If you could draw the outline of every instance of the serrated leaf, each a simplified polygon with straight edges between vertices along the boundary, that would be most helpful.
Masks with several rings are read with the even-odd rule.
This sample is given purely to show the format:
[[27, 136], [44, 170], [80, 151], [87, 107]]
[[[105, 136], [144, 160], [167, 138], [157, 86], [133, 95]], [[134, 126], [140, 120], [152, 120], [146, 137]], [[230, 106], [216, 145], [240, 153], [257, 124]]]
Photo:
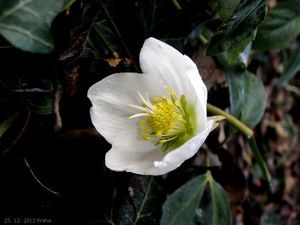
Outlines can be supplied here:
[[193, 223], [193, 219], [195, 214], [195, 211], [198, 207], [200, 201], [203, 195], [207, 182], [207, 175], [200, 175], [187, 183], [178, 189], [172, 194], [169, 196], [163, 206], [163, 212], [161, 220], [159, 225], [184, 225], [182, 224], [188, 225]]
[[223, 21], [225, 21], [229, 19], [232, 15], [234, 11], [241, 1], [242, 0], [217, 0], [218, 4], [218, 12], [220, 15]]
[[260, 121], [263, 115], [266, 105], [266, 98], [263, 84], [261, 80], [253, 74], [247, 71], [240, 73], [236, 73], [230, 70], [225, 72], [226, 74], [226, 78], [228, 85], [229, 89], [230, 101], [230, 109], [231, 113], [238, 118], [247, 125], [252, 128], [256, 126]]
[[284, 74], [280, 77], [279, 82], [278, 80], [279, 85], [283, 85], [289, 82], [300, 70], [300, 45], [295, 52], [290, 59], [289, 59], [285, 68]]
[[221, 185], [216, 182], [212, 177], [210, 173], [208, 173], [209, 180], [209, 186], [211, 191], [212, 205], [212, 217], [211, 219], [212, 223], [210, 224], [223, 225], [231, 225], [232, 223], [230, 212], [229, 202], [227, 198], [227, 196], [224, 190]]
[[66, 1], [64, 0], [2, 0], [0, 4], [0, 34], [8, 40], [12, 45], [25, 51], [36, 53], [49, 53], [53, 48], [53, 42], [50, 30], [52, 21], [62, 9]]
[[212, 39], [209, 45], [208, 50], [208, 55], [216, 55], [222, 52], [227, 51], [231, 62], [233, 62], [252, 40], [255, 37], [256, 29], [261, 23], [264, 20], [266, 12], [266, 0], [246, 0], [241, 3], [237, 10], [235, 10], [231, 18], [226, 21], [219, 29]]
[[254, 48], [266, 50], [266, 49], [279, 48], [283, 48], [287, 46], [293, 38], [300, 34], [300, 2], [297, 0], [292, 0], [279, 3], [269, 12], [266, 19], [263, 24], [259, 27], [256, 38], [254, 44]]

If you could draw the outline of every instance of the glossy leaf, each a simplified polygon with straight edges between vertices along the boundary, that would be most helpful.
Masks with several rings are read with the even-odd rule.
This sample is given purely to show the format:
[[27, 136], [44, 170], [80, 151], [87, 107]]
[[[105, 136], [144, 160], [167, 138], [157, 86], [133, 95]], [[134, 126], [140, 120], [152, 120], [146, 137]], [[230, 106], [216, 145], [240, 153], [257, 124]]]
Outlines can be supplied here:
[[161, 220], [159, 225], [180, 225], [184, 224], [188, 225], [193, 223], [193, 219], [195, 214], [195, 210], [197, 209], [201, 199], [207, 183], [207, 175], [200, 175], [187, 183], [178, 189], [172, 194], [169, 196], [163, 206], [163, 212]]
[[218, 31], [212, 39], [209, 45], [208, 50], [208, 55], [216, 55], [222, 52], [227, 51], [230, 59], [233, 63], [242, 51], [243, 52], [246, 47], [249, 43], [253, 39], [255, 35], [256, 29], [261, 23], [264, 20], [266, 12], [266, 0], [245, 0], [233, 14], [230, 19], [221, 26]]
[[70, 2], [63, 0], [55, 0], [57, 1], [49, 0], [5, 0], [0, 2], [0, 34], [9, 41], [12, 45], [25, 51], [29, 51], [35, 53], [49, 53], [53, 48], [53, 42], [50, 30], [52, 22], [56, 16], [63, 8], [65, 4]]
[[238, 118], [247, 125], [252, 128], [256, 126], [260, 121], [263, 115], [266, 105], [266, 98], [263, 84], [261, 80], [253, 74], [247, 71], [240, 73], [236, 73], [230, 70], [226, 72], [226, 79], [228, 83], [230, 98], [230, 105], [231, 113]]
[[225, 21], [229, 19], [232, 15], [234, 11], [237, 7], [241, 1], [242, 0], [218, 0], [218, 12], [220, 15], [223, 21]]
[[285, 1], [281, 3], [278, 3], [276, 7], [269, 12], [265, 21], [259, 28], [257, 34], [254, 44], [254, 47], [258, 49], [285, 48], [289, 44], [291, 40], [297, 36], [300, 32], [300, 2], [297, 0], [291, 0], [289, 1]]
[[211, 191], [212, 205], [212, 213], [211, 224], [224, 225], [230, 225], [232, 224], [230, 212], [229, 202], [228, 200], [225, 192], [221, 185], [216, 182], [208, 172], [208, 174], [209, 186]]
[[252, 46], [252, 40], [245, 48], [242, 52], [234, 52], [226, 51], [218, 55], [217, 58], [222, 65], [225, 70], [230, 70], [245, 71], [247, 68], [250, 55]]

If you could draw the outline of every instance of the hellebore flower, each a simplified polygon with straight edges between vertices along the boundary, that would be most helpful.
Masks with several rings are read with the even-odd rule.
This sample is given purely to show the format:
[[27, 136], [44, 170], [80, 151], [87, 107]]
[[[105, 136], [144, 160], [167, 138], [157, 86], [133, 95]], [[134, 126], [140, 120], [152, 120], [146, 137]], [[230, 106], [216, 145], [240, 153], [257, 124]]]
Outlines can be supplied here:
[[105, 158], [105, 165], [112, 170], [132, 172], [137, 174], [150, 175], [162, 175], [177, 168], [186, 160], [192, 157], [199, 149], [215, 125], [215, 119], [207, 116], [207, 89], [201, 78], [196, 66], [190, 58], [182, 54], [172, 47], [154, 38], [150, 38], [145, 41], [140, 53], [140, 65], [143, 73], [116, 73], [107, 77], [90, 87], [88, 95], [92, 103], [91, 112], [92, 122], [97, 130], [112, 146]]

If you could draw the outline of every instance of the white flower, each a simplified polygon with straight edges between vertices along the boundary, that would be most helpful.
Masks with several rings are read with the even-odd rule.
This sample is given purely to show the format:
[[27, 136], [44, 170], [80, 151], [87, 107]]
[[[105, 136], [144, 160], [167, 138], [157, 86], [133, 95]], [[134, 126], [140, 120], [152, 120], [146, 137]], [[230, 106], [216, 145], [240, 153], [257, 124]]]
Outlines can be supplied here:
[[154, 38], [150, 38], [145, 41], [140, 53], [140, 65], [143, 73], [119, 73], [111, 75], [90, 87], [88, 95], [92, 103], [91, 118], [96, 129], [112, 146], [105, 158], [106, 166], [112, 170], [133, 172], [137, 174], [152, 175], [162, 175], [177, 168], [186, 160], [192, 157], [198, 150], [203, 143], [214, 126], [214, 118], [208, 118], [206, 109], [207, 99], [207, 89], [201, 78], [196, 66], [190, 58], [182, 54], [170, 46]]

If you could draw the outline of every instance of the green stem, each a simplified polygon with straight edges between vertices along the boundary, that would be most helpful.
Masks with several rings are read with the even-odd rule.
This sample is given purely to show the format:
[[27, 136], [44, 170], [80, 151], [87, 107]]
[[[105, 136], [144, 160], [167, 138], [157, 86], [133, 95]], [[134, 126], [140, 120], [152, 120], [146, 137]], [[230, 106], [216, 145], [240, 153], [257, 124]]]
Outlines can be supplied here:
[[258, 164], [261, 169], [262, 173], [264, 179], [270, 183], [271, 181], [271, 176], [268, 169], [266, 164], [257, 146], [256, 142], [254, 138], [251, 138], [247, 140], [251, 148], [255, 158]]
[[253, 137], [254, 133], [253, 130], [248, 127], [243, 123], [235, 117], [231, 115], [223, 110], [215, 106], [208, 103], [207, 104], [207, 111], [215, 115], [219, 115], [224, 116], [227, 122], [229, 123], [237, 129], [249, 139], [252, 137]]
[[177, 10], [181, 10], [182, 8], [178, 1], [176, 0], [172, 0], [173, 3]]

